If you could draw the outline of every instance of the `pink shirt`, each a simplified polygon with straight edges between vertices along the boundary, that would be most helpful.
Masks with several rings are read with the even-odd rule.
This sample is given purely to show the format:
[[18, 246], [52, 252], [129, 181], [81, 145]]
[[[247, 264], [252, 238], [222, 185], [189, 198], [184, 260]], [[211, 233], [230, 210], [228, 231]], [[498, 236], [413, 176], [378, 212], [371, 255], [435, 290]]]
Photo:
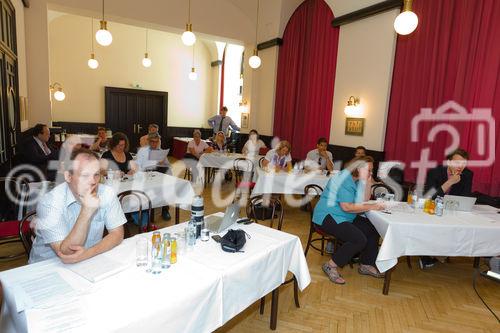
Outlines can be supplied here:
[[191, 140], [188, 144], [187, 148], [187, 152], [190, 153], [190, 148], [194, 148], [195, 155], [198, 159], [199, 158], [205, 149], [209, 147], [207, 143], [205, 141], [201, 140], [199, 144], [197, 146], [194, 140]]

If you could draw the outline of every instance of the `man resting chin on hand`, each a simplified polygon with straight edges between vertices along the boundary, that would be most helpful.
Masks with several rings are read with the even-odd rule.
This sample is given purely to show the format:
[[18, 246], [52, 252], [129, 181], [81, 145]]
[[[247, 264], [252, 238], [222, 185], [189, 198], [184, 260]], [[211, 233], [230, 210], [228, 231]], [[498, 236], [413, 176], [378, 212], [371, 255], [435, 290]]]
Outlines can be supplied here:
[[[98, 157], [92, 151], [85, 149], [78, 149], [72, 152], [71, 165], [67, 166], [64, 174], [65, 182], [57, 186], [51, 191], [42, 197], [37, 206], [36, 235], [30, 255], [29, 264], [58, 256], [65, 263], [76, 263], [107, 251], [120, 244], [123, 239], [123, 226], [126, 222], [126, 218], [116, 195], [111, 187], [99, 184], [100, 174], [100, 163]], [[104, 227], [109, 232], [103, 239]]]

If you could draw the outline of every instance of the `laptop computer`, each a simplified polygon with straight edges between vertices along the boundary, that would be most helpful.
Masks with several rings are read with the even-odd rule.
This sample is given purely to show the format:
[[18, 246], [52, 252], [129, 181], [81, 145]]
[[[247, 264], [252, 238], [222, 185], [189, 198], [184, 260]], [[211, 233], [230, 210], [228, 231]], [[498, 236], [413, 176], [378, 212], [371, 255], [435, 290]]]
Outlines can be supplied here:
[[458, 208], [457, 206], [456, 210], [461, 211], [470, 212], [472, 209], [475, 203], [477, 198], [473, 197], [458, 196], [452, 195], [445, 195], [444, 198], [444, 207], [450, 207], [446, 204], [452, 201], [459, 203], [458, 204]]
[[236, 204], [232, 204], [227, 207], [223, 217], [217, 216], [212, 215], [205, 218], [205, 224], [207, 228], [213, 233], [220, 233], [236, 222], [239, 216], [240, 205]]

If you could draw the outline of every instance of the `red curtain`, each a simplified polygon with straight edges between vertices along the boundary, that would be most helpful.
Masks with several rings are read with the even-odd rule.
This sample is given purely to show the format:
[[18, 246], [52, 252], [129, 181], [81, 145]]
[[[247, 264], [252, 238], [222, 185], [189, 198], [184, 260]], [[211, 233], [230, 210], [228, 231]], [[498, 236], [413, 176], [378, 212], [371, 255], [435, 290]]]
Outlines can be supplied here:
[[309, 150], [315, 148], [317, 139], [321, 137], [329, 139], [332, 109], [339, 29], [331, 27], [331, 22], [334, 17], [331, 10], [324, 0], [306, 0], [297, 9], [287, 24], [283, 37], [283, 44], [280, 48], [279, 52], [275, 103], [274, 126], [274, 135], [291, 142], [292, 148], [292, 157], [303, 159]]
[[[453, 136], [446, 131], [439, 132], [433, 141], [428, 139], [431, 129], [440, 124], [447, 124], [453, 127], [459, 135], [459, 146], [470, 152], [470, 164], [480, 164], [489, 158], [499, 156], [500, 144], [499, 118], [500, 114], [500, 0], [415, 0], [412, 8], [419, 18], [419, 25], [413, 33], [407, 36], [398, 36], [386, 133], [385, 147], [386, 159], [399, 160], [406, 162], [405, 172], [407, 180], [413, 181], [417, 180], [417, 168], [411, 168], [411, 162], [420, 160], [422, 149], [429, 149], [429, 160], [442, 164], [447, 148], [453, 144]], [[500, 163], [495, 163], [486, 167], [470, 166], [474, 172], [473, 189], [492, 195], [500, 195]], [[412, 119], [421, 112], [421, 108], [432, 108], [432, 117], [423, 117], [415, 128], [418, 133], [418, 141], [412, 141]], [[474, 108], [491, 108], [492, 117], [497, 119], [496, 124], [481, 118], [475, 113]], [[459, 104], [448, 103], [444, 111], [446, 115], [439, 122], [435, 116], [437, 108], [450, 100]], [[491, 131], [496, 132], [496, 138], [488, 138]], [[467, 112], [463, 116], [456, 117], [459, 112]], [[481, 149], [480, 142], [485, 142], [485, 146]], [[460, 110], [460, 104], [466, 110]]]

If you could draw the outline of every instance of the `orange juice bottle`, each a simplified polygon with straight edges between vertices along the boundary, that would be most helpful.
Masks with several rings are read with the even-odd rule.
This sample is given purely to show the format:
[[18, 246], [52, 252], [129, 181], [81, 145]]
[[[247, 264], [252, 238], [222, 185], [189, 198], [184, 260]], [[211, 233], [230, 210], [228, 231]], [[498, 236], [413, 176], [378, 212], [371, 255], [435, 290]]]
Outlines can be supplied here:
[[424, 207], [423, 209], [424, 213], [429, 213], [429, 209], [430, 199], [426, 199], [424, 203]]
[[407, 199], [407, 203], [410, 205], [412, 205], [413, 201], [413, 197], [412, 193], [414, 192], [410, 191], [408, 193]]
[[434, 200], [430, 200], [429, 207], [429, 214], [434, 215], [435, 213], [435, 202]]

